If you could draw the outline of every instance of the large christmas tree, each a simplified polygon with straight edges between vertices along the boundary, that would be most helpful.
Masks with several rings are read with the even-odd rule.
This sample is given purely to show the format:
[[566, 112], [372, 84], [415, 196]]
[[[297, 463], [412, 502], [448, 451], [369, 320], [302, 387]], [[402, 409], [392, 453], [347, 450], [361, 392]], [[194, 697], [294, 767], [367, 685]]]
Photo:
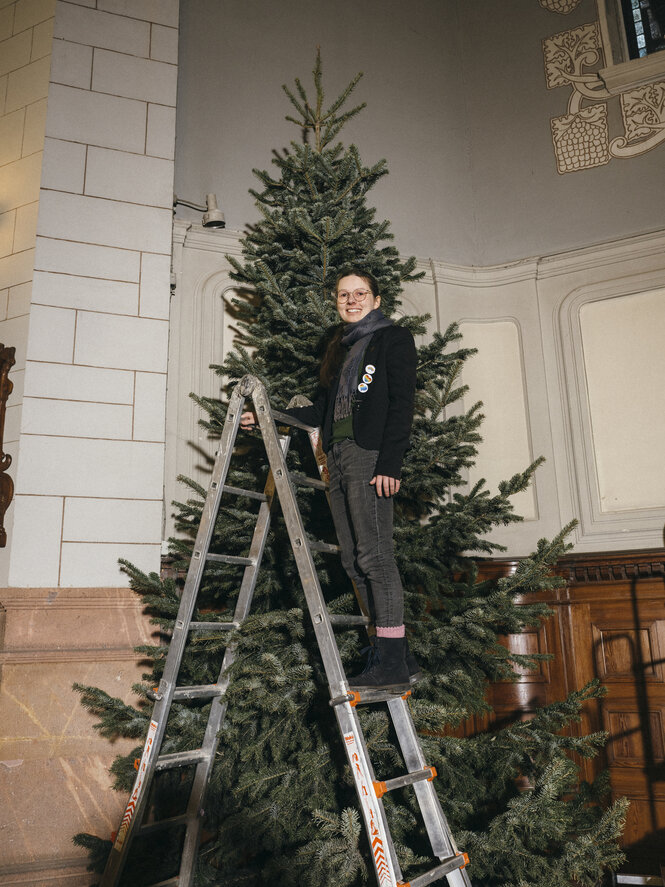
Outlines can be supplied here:
[[[600, 883], [603, 871], [622, 860], [617, 843], [626, 806], [602, 807], [605, 784], [579, 784], [578, 759], [595, 755], [604, 736], [576, 736], [570, 728], [586, 700], [603, 692], [594, 684], [537, 713], [531, 720], [464, 737], [460, 725], [471, 716], [489, 712], [485, 698], [488, 682], [516, 679], [515, 667], [538, 667], [537, 657], [511, 655], [499, 639], [548, 618], [544, 604], [517, 604], [521, 595], [553, 588], [552, 566], [566, 548], [565, 533], [545, 542], [507, 580], [479, 581], [477, 559], [498, 549], [485, 538], [493, 526], [516, 521], [509, 498], [527, 486], [538, 462], [504, 483], [494, 496], [481, 483], [468, 490], [463, 475], [475, 458], [481, 421], [480, 404], [460, 412], [462, 364], [470, 355], [453, 326], [419, 349], [416, 417], [396, 507], [396, 549], [406, 597], [406, 621], [410, 644], [425, 673], [410, 702], [428, 762], [437, 768], [440, 799], [458, 844], [471, 855], [470, 877], [475, 887], [518, 887]], [[205, 806], [207, 819], [199, 857], [197, 884], [355, 886], [374, 876], [317, 648], [284, 526], [275, 518], [250, 616], [234, 637], [238, 647], [217, 759]], [[244, 262], [232, 262], [241, 293], [234, 303], [242, 338], [219, 371], [228, 387], [247, 372], [263, 379], [277, 409], [297, 393], [313, 396], [326, 337], [337, 319], [330, 293], [339, 269], [352, 264], [369, 270], [380, 282], [384, 313], [395, 314], [402, 283], [416, 278], [414, 258], [403, 262], [392, 245], [388, 222], [377, 221], [366, 194], [387, 173], [385, 161], [366, 168], [356, 148], [338, 143], [339, 130], [364, 107], [344, 109], [360, 75], [325, 109], [320, 60], [316, 60], [313, 103], [298, 79], [294, 92], [284, 87], [303, 138], [274, 156], [275, 173], [256, 172], [262, 188], [254, 193], [262, 218], [243, 239]], [[143, 650], [154, 662], [134, 708], [91, 687], [80, 687], [84, 704], [100, 717], [98, 728], [106, 736], [130, 736], [142, 743], [151, 713], [146, 691], [159, 680], [167, 647], [158, 645]], [[407, 879], [432, 861], [413, 795], [406, 790], [389, 795], [386, 812]], [[136, 852], [122, 883], [150, 884], [173, 874], [179, 835], [162, 833]], [[166, 641], [178, 606], [178, 583], [143, 574], [127, 564], [134, 589], [141, 595]], [[364, 709], [361, 717], [377, 774], [386, 779], [402, 768], [385, 711]], [[215, 539], [220, 552], [246, 553], [255, 519], [249, 500], [234, 500], [220, 510]], [[227, 638], [196, 637], [188, 648], [178, 683], [214, 683]], [[207, 570], [199, 608], [205, 619], [228, 617], [238, 590], [238, 571], [217, 565]], [[207, 707], [175, 703], [163, 752], [197, 747], [207, 720]], [[332, 612], [353, 612], [355, 595], [336, 560], [317, 555], [322, 586]], [[229, 483], [261, 489], [267, 472], [264, 451], [255, 434], [238, 439], [242, 456]], [[205, 491], [190, 481], [191, 499], [179, 508], [181, 539], [173, 544], [174, 555], [186, 566]], [[157, 783], [154, 802], [161, 816], [176, 812], [188, 792], [183, 773], [163, 773]], [[315, 492], [298, 495], [311, 535], [331, 536], [331, 522], [324, 500]], [[337, 639], [346, 668], [357, 669], [365, 642], [360, 631], [341, 630]], [[225, 417], [225, 402], [199, 398], [211, 434], [218, 434]], [[134, 782], [133, 755], [115, 761], [116, 788], [127, 793]], [[80, 834], [99, 871], [110, 842]], [[290, 458], [299, 464], [312, 457], [306, 440], [293, 443]], [[398, 322], [423, 335], [427, 317], [399, 317]]]

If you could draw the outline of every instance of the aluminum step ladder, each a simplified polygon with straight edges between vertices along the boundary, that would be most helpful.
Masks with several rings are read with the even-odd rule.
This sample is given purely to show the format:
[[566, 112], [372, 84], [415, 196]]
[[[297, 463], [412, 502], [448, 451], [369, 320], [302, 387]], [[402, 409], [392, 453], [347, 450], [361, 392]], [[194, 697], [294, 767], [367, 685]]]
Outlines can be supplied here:
[[[207, 633], [236, 630], [249, 614], [276, 498], [279, 499], [329, 685], [331, 699], [353, 775], [379, 887], [423, 887], [446, 877], [449, 887], [471, 887], [465, 867], [469, 858], [457, 849], [432, 782], [437, 773], [425, 760], [407, 702], [408, 692], [402, 696], [376, 690], [358, 693], [350, 690], [334, 636], [333, 625], [366, 625], [366, 617], [330, 615], [325, 604], [311, 551], [337, 552], [338, 546], [308, 540], [293, 488], [296, 484], [327, 490], [326, 480], [311, 478], [287, 470], [286, 458], [292, 433], [279, 434], [276, 424], [302, 428], [313, 438], [317, 430], [271, 409], [265, 389], [259, 379], [248, 374], [236, 386], [232, 393], [161, 680], [154, 694], [155, 703], [136, 779], [102, 877], [101, 887], [117, 887], [122, 884], [122, 874], [134, 839], [164, 827], [185, 826], [185, 834], [178, 875], [152, 887], [192, 887], [204, 814], [203, 803], [217, 749], [219, 732], [227, 710], [224, 696], [229, 684], [227, 673], [236, 653], [232, 641], [226, 648], [217, 683], [204, 686], [178, 686], [177, 677], [190, 633], [203, 630]], [[438, 865], [408, 881], [404, 881], [389, 830], [382, 800], [383, 793], [412, 784]], [[227, 486], [226, 481], [245, 403], [249, 398], [254, 406], [271, 470], [263, 493]], [[357, 713], [358, 704], [386, 703], [408, 772], [401, 776], [383, 781], [376, 780]], [[247, 558], [209, 552], [216, 520], [223, 494], [259, 499], [260, 506]], [[245, 566], [232, 621], [192, 621], [204, 570], [212, 562]], [[172, 701], [213, 700], [203, 741], [199, 749], [168, 754], [160, 754]], [[186, 813], [146, 824], [151, 785], [157, 772], [196, 765]]]

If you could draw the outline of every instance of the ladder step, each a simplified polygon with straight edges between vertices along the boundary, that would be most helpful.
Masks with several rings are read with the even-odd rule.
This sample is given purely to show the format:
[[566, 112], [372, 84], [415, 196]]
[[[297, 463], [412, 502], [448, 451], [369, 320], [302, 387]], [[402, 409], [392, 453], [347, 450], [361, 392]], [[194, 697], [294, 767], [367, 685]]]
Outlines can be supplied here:
[[265, 503], [268, 499], [264, 493], [257, 491], [249, 490], [228, 485], [224, 485], [222, 488], [222, 492], [241, 497], [251, 498]]
[[328, 703], [332, 707], [348, 702], [355, 708], [357, 705], [391, 701], [401, 697], [404, 698], [411, 695], [411, 690], [396, 691], [392, 692], [384, 690], [364, 690], [363, 692], [350, 690], [347, 694], [332, 698]]
[[332, 553], [336, 554], [340, 552], [340, 546], [336, 544], [328, 543], [318, 540], [310, 540], [309, 545], [311, 550], [326, 553]]
[[[214, 554], [208, 553], [205, 559], [208, 561], [230, 564], [234, 565], [253, 566], [256, 564], [255, 560], [250, 558], [219, 554]], [[194, 552], [194, 557], [200, 557], [200, 552]]]
[[282, 424], [299, 428], [309, 432], [316, 429], [312, 426], [308, 425], [296, 419], [291, 416], [276, 410], [272, 410], [271, 413], [273, 418], [277, 424]]
[[180, 881], [179, 876], [176, 876], [160, 882], [149, 886], [151, 887], [179, 887]]
[[159, 771], [169, 769], [196, 764], [208, 759], [209, 755], [202, 749], [196, 749], [190, 751], [173, 753], [160, 756], [155, 763], [155, 769]]
[[[192, 685], [174, 688], [173, 700], [187, 700], [213, 698], [223, 695], [221, 689], [216, 685]], [[156, 701], [163, 698], [164, 693], [159, 693], [157, 688], [153, 688], [146, 691], [146, 694], [149, 699]]]
[[240, 623], [235, 621], [231, 622], [198, 622], [190, 622], [190, 630], [221, 631], [229, 631], [239, 628]]
[[289, 472], [289, 476], [292, 481], [298, 485], [305, 486], [325, 491], [328, 489], [328, 484], [320, 479], [312, 478], [298, 472]]
[[373, 783], [377, 797], [382, 797], [386, 792], [425, 780], [431, 781], [437, 776], [436, 768], [427, 766], [421, 770], [412, 772], [399, 777], [383, 781], [376, 781]]
[[451, 872], [464, 867], [468, 864], [469, 860], [467, 854], [460, 853], [455, 856], [449, 858], [440, 865], [421, 875], [416, 877], [409, 881], [402, 882], [398, 882], [397, 887], [425, 887]]
[[362, 626], [370, 624], [370, 621], [369, 617], [356, 615], [336, 614], [329, 614], [329, 620], [332, 625], [347, 625], [351, 626], [356, 625]]
[[172, 827], [183, 825], [187, 824], [189, 818], [187, 814], [183, 814], [167, 818], [151, 823], [142, 825], [137, 831], [137, 834], [144, 835]]
[[200, 685], [184, 686], [176, 688], [172, 699], [177, 700], [209, 699], [223, 695], [223, 690], [218, 686], [213, 684], [211, 685]]

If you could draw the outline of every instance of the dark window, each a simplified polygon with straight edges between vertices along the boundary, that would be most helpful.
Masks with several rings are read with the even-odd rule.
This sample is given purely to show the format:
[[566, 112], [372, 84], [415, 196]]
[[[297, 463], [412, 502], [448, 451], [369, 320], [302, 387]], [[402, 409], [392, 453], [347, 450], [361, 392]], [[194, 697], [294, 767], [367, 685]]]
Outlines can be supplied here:
[[622, 11], [630, 58], [639, 58], [665, 49], [665, 0], [621, 0]]

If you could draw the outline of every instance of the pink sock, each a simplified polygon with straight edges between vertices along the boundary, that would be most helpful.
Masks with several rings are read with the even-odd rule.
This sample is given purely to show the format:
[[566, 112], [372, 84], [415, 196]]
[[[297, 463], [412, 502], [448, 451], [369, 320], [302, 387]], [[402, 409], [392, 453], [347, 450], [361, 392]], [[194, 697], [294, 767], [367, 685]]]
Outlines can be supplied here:
[[405, 626], [403, 624], [399, 626], [389, 626], [385, 627], [379, 626], [376, 627], [376, 634], [378, 637], [397, 638], [405, 637]]

